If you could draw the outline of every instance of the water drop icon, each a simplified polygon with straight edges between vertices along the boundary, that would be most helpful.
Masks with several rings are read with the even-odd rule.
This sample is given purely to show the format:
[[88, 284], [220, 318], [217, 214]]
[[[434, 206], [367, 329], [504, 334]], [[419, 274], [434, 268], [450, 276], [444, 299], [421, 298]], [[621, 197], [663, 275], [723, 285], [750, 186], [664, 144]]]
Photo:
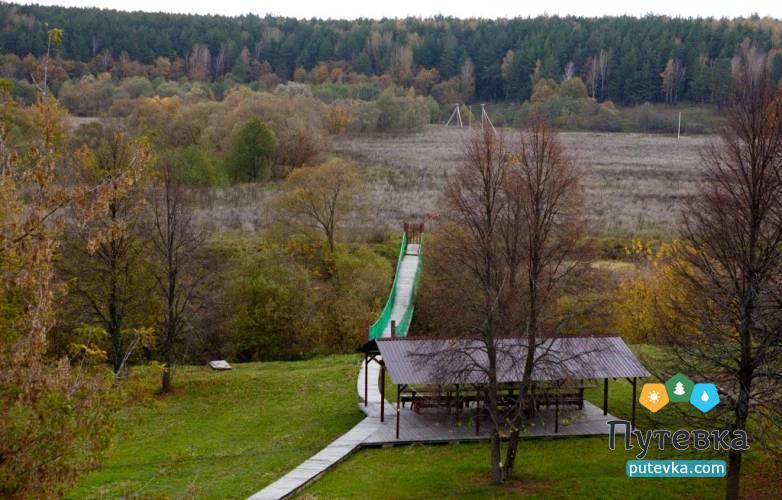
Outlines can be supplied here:
[[692, 405], [703, 413], [706, 413], [719, 404], [720, 400], [719, 394], [716, 387], [713, 383], [698, 383], [692, 388], [690, 402]]

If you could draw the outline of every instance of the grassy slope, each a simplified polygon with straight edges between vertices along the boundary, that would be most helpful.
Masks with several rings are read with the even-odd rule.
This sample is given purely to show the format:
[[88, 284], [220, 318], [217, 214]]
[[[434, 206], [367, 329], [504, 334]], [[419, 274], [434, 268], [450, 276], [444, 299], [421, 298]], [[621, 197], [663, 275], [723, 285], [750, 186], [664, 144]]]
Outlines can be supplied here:
[[154, 406], [130, 409], [121, 415], [117, 434], [102, 469], [88, 476], [70, 496], [74, 498], [95, 497], [115, 497], [136, 494], [147, 496], [197, 496], [201, 498], [243, 498], [275, 480], [326, 445], [359, 421], [362, 415], [357, 408], [354, 382], [359, 365], [357, 356], [332, 356], [304, 362], [251, 363], [238, 365], [230, 372], [215, 372], [199, 367], [183, 367], [175, 373], [175, 393], [158, 400]]

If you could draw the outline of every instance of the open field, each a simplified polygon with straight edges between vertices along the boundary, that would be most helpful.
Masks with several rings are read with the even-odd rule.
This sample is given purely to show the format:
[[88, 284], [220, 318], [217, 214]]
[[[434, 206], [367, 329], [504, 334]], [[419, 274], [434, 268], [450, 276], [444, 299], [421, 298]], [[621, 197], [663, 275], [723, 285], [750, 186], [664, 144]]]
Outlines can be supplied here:
[[[678, 140], [672, 136], [620, 133], [562, 132], [561, 138], [568, 152], [585, 171], [585, 194], [593, 229], [601, 233], [637, 233], [666, 236], [675, 228], [683, 202], [696, 186], [700, 149], [713, 140], [714, 136], [686, 136]], [[361, 217], [355, 217], [351, 224], [354, 234], [360, 235], [397, 227], [399, 223], [436, 214], [438, 197], [450, 174], [460, 162], [463, 142], [470, 132], [466, 129], [430, 126], [419, 132], [401, 135], [364, 135], [338, 138], [335, 142], [336, 154], [350, 157], [365, 168], [369, 184], [368, 201]], [[272, 182], [200, 190], [198, 204], [199, 219], [215, 229], [253, 231], [262, 228], [272, 217], [265, 209], [266, 202], [277, 188]]]
[[231, 372], [215, 372], [203, 367], [186, 366], [176, 369], [173, 392], [151, 405], [124, 409], [119, 418], [118, 429], [101, 470], [88, 475], [68, 497], [73, 498], [245, 498], [283, 475], [349, 429], [363, 417], [356, 405], [355, 381], [359, 365], [357, 356], [343, 355], [305, 361], [237, 364]]
[[[683, 200], [696, 186], [699, 161], [699, 150], [716, 137], [712, 136], [683, 137], [679, 140], [672, 136], [616, 133], [562, 132], [561, 139], [569, 154], [585, 172], [585, 192], [591, 221], [598, 232], [638, 232], [667, 233], [675, 226]], [[432, 126], [419, 133], [399, 136], [368, 136], [343, 139], [336, 142], [337, 151], [353, 158], [360, 164], [378, 167], [374, 172], [376, 192], [386, 190], [393, 194], [393, 201], [404, 207], [402, 215], [407, 217], [435, 213], [437, 197], [449, 174], [460, 162], [463, 141], [469, 136], [469, 130]]]

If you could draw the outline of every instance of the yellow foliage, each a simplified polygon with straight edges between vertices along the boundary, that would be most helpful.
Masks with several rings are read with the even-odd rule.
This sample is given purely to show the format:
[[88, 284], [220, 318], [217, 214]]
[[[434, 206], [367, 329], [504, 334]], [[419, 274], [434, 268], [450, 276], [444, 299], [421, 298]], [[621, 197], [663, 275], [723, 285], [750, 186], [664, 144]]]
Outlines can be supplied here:
[[631, 277], [620, 284], [615, 294], [614, 328], [624, 339], [635, 342], [658, 342], [662, 333], [671, 331], [681, 327], [674, 304], [686, 303], [686, 288], [677, 270], [684, 263], [678, 258], [681, 242], [666, 243], [655, 248], [636, 239], [625, 250], [626, 255], [639, 257], [645, 265]]

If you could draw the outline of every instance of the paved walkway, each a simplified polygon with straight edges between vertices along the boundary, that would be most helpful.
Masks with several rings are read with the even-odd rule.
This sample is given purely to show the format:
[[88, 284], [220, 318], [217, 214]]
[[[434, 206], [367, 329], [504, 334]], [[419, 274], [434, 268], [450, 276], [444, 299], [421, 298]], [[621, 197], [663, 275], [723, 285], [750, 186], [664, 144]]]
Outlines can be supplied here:
[[359, 448], [365, 439], [377, 431], [380, 419], [367, 417], [345, 434], [315, 455], [275, 482], [250, 497], [254, 500], [274, 500], [287, 497], [317, 478], [331, 467]]

